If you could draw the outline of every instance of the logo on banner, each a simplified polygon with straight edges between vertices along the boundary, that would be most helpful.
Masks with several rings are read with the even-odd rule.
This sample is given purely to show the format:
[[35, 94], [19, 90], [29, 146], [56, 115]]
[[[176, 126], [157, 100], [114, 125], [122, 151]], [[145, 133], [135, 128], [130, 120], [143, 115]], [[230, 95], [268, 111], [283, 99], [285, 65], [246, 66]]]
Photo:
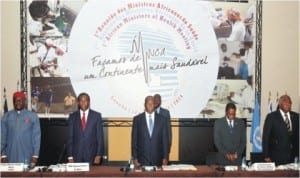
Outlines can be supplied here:
[[144, 111], [144, 97], [158, 93], [162, 96], [162, 105], [170, 110], [172, 117], [189, 118], [198, 116], [210, 97], [216, 82], [219, 58], [216, 37], [208, 18], [208, 12], [200, 1], [189, 0], [183, 2], [179, 0], [169, 1], [112, 1], [108, 4], [102, 1], [92, 0], [87, 2], [80, 12], [73, 26], [69, 42], [69, 51], [67, 61], [70, 67], [69, 69], [72, 85], [76, 93], [85, 92], [90, 93], [92, 107], [102, 113], [104, 117], [130, 117]]

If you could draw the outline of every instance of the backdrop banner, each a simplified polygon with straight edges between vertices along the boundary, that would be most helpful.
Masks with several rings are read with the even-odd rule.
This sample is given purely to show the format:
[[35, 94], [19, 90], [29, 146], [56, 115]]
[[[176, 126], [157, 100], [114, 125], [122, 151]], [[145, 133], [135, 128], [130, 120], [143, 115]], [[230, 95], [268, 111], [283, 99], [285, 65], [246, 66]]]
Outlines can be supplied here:
[[253, 45], [255, 3], [233, 3], [192, 0], [112, 0], [108, 3], [104, 1], [95, 0], [61, 1], [47, 1], [28, 1], [28, 29], [30, 40], [28, 46], [31, 70], [32, 107], [36, 112], [45, 114], [62, 113], [68, 114], [76, 109], [76, 102], [75, 97], [82, 92], [88, 93], [91, 98], [91, 107], [100, 112], [104, 117], [115, 118], [131, 118], [144, 110], [144, 100], [147, 95], [161, 94], [162, 99], [162, 107], [169, 109], [172, 118], [214, 118], [224, 116], [225, 103], [234, 102], [238, 107], [238, 116], [250, 118], [254, 104], [253, 74], [255, 69], [255, 53]]

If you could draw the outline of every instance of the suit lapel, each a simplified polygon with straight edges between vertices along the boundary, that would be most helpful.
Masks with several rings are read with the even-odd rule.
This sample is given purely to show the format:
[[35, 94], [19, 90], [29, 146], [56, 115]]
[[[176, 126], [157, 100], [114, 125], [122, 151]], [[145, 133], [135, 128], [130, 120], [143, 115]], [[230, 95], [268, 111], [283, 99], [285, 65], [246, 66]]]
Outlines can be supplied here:
[[[280, 127], [286, 131], [287, 133], [288, 131], [285, 121], [284, 123], [284, 119], [282, 115], [281, 114], [280, 110], [277, 110], [277, 113], [279, 121], [278, 122], [280, 123]], [[290, 117], [292, 117], [291, 112], [290, 113]]]
[[148, 126], [147, 123], [146, 113], [144, 112], [142, 119], [142, 127], [145, 127], [143, 129], [147, 132], [148, 138], [151, 139], [149, 132]]
[[222, 125], [226, 125], [228, 131], [229, 129], [230, 131], [230, 128], [227, 121], [226, 117], [223, 118], [223, 122], [224, 124]]
[[81, 122], [81, 117], [79, 109], [75, 117], [77, 118], [75, 118], [76, 120], [76, 124], [78, 128], [79, 131], [80, 129], [80, 132], [83, 132]]
[[92, 117], [92, 112], [90, 108], [89, 113], [87, 119], [86, 126], [85, 130], [89, 129], [90, 125], [92, 121], [90, 120], [94, 117]]
[[154, 122], [152, 134], [152, 138], [156, 132], [158, 125], [157, 127], [158, 121], [160, 118], [159, 117], [159, 113], [158, 115], [155, 111]]

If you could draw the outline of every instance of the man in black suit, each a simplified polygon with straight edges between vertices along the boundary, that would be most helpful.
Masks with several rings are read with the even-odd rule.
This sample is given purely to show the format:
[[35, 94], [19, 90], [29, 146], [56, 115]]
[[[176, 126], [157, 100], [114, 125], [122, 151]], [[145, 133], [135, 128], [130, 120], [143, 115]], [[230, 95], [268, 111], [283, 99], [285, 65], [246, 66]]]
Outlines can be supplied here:
[[166, 126], [166, 120], [162, 118], [162, 116], [154, 112], [154, 100], [153, 96], [147, 96], [145, 99], [145, 112], [142, 113], [134, 117], [133, 121], [132, 132], [132, 145], [131, 149], [135, 167], [144, 166], [156, 166], [167, 165], [168, 161], [168, 140]]
[[68, 162], [88, 162], [91, 164], [101, 164], [101, 156], [103, 156], [104, 149], [102, 119], [101, 114], [89, 108], [90, 106], [90, 96], [86, 93], [81, 93], [78, 97], [78, 111], [76, 111], [69, 116], [68, 123], [68, 133], [67, 148]]
[[165, 109], [166, 108], [161, 107], [161, 96], [159, 94], [155, 94], [154, 97], [154, 104], [156, 113], [160, 114], [166, 119], [167, 127], [168, 140], [169, 146], [169, 152], [170, 152], [172, 141], [172, 132], [170, 119], [171, 119], [169, 110]]
[[293, 162], [294, 158], [299, 156], [299, 114], [291, 111], [291, 107], [292, 101], [288, 95], [282, 95], [279, 100], [279, 108], [275, 111], [267, 115], [264, 125], [263, 134], [263, 151], [266, 162], [275, 162], [276, 165], [285, 164]]
[[228, 103], [225, 110], [227, 115], [225, 117], [215, 121], [214, 126], [214, 143], [218, 150], [218, 153], [216, 157], [217, 164], [222, 165], [241, 165], [243, 155], [245, 151], [246, 145], [246, 130], [244, 121], [236, 118], [236, 106], [232, 103]]

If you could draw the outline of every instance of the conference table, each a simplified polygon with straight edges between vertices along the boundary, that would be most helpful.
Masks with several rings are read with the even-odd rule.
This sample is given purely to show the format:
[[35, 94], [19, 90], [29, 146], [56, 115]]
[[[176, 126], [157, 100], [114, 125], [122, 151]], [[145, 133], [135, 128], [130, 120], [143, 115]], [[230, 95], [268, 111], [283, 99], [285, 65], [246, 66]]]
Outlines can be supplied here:
[[198, 169], [193, 171], [191, 170], [169, 171], [160, 170], [149, 172], [148, 171], [142, 172], [132, 171], [124, 172], [120, 171], [120, 167], [114, 166], [95, 166], [90, 168], [90, 171], [86, 172], [1, 172], [1, 177], [299, 177], [299, 171], [289, 170], [264, 171], [244, 171], [240, 170], [236, 171], [219, 171], [217, 166], [210, 166], [202, 165], [200, 166], [194, 166]]

